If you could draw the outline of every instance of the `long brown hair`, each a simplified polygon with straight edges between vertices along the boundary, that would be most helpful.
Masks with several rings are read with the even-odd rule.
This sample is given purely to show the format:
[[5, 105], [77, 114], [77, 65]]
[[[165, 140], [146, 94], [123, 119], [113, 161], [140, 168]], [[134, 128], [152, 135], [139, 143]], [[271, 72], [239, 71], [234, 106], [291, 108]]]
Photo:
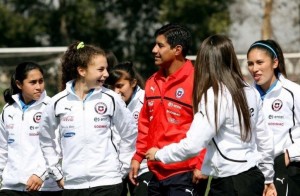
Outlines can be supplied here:
[[215, 117], [214, 122], [217, 128], [218, 122], [218, 93], [220, 89], [222, 93], [223, 84], [228, 89], [231, 94], [234, 103], [236, 107], [241, 128], [241, 137], [244, 142], [247, 138], [251, 138], [251, 127], [249, 110], [247, 101], [243, 87], [246, 86], [231, 40], [225, 36], [221, 35], [214, 35], [205, 39], [201, 45], [196, 58], [195, 67], [193, 94], [194, 113], [198, 112], [198, 105], [203, 97], [207, 105], [207, 92], [209, 88], [212, 88], [214, 93], [214, 107]]

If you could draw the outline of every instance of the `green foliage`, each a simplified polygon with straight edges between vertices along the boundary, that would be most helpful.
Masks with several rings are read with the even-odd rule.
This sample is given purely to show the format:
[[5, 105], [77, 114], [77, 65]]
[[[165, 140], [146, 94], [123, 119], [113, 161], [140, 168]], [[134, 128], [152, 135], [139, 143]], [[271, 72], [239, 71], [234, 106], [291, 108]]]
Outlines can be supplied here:
[[189, 54], [195, 54], [202, 40], [209, 35], [217, 33], [226, 33], [229, 22], [229, 15], [227, 7], [230, 1], [222, 0], [155, 0], [113, 0], [109, 1], [103, 0], [33, 0], [27, 0], [25, 1], [4, 1], [0, 2], [0, 47], [21, 47], [44, 46], [65, 46], [71, 44], [74, 40], [79, 40], [89, 44], [93, 44], [113, 51], [120, 61], [125, 60], [132, 60], [146, 79], [150, 75], [158, 69], [153, 63], [152, 49], [155, 39], [153, 36], [156, 29], [163, 24], [170, 22], [183, 23], [193, 31], [193, 47]]
[[162, 13], [161, 17], [161, 21], [167, 21], [180, 23], [184, 24], [192, 30], [193, 36], [193, 46], [190, 52], [192, 54], [196, 54], [198, 48], [201, 41], [210, 35], [218, 33], [226, 33], [228, 29], [230, 22], [228, 7], [228, 4], [233, 0], [200, 0], [196, 1], [192, 0], [165, 0], [161, 7]]

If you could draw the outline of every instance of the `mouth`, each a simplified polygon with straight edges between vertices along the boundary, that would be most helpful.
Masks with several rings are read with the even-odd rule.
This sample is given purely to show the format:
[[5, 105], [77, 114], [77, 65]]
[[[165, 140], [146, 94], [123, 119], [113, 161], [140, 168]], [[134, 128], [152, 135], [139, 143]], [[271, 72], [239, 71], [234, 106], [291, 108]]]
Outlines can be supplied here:
[[102, 84], [106, 81], [104, 80], [97, 80], [98, 83], [102, 83]]
[[255, 81], [259, 81], [261, 77], [261, 75], [259, 74], [254, 74], [253, 78]]

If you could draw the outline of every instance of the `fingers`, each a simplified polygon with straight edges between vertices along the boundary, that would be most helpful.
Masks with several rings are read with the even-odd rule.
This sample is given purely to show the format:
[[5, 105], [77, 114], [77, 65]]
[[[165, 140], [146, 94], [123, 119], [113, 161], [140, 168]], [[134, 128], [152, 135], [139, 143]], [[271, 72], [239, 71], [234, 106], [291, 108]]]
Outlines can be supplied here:
[[199, 183], [199, 179], [194, 175], [193, 174], [192, 181], [194, 184], [198, 184]]
[[64, 182], [63, 178], [57, 181], [57, 183], [58, 187], [62, 189], [64, 189]]
[[137, 186], [138, 184], [138, 180], [137, 180], [139, 168], [140, 168], [140, 163], [138, 161], [134, 160], [132, 160], [131, 165], [131, 169], [129, 173], [129, 178], [132, 183], [133, 184]]
[[38, 176], [34, 175], [32, 175], [28, 180], [26, 186], [26, 190], [29, 191], [38, 191], [41, 187], [43, 182]]

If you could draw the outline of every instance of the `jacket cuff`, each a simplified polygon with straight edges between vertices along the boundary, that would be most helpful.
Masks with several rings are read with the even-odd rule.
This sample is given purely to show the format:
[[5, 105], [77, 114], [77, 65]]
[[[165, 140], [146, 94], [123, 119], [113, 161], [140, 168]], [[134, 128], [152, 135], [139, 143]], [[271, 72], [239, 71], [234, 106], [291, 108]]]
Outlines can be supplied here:
[[288, 154], [290, 161], [291, 162], [299, 162], [300, 160], [300, 150], [298, 146], [294, 144], [293, 144], [288, 148], [287, 147], [286, 151]]
[[144, 158], [144, 156], [141, 156], [136, 153], [135, 153], [132, 159], [138, 161], [140, 164]]
[[48, 173], [46, 170], [42, 172], [36, 172], [33, 174], [40, 178], [43, 182], [49, 177]]

